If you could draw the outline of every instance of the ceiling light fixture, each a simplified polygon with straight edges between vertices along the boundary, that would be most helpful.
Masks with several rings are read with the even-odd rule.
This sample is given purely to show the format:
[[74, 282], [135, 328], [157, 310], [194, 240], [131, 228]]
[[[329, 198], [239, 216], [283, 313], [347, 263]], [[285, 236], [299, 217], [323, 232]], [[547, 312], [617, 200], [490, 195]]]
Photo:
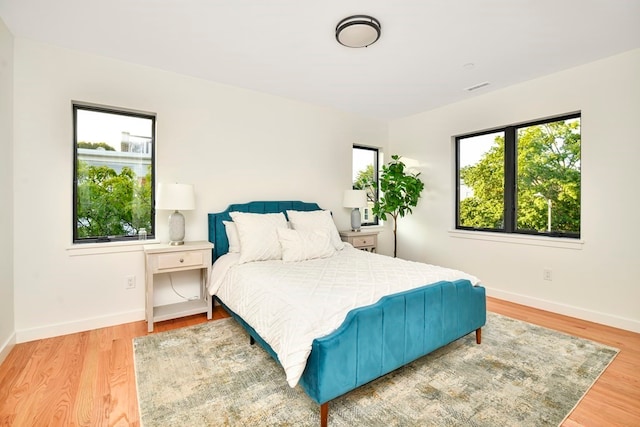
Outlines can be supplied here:
[[380, 38], [381, 32], [381, 26], [379, 20], [367, 15], [354, 15], [341, 20], [337, 25], [335, 35], [337, 41], [344, 46], [352, 48], [358, 48], [367, 47], [374, 43]]

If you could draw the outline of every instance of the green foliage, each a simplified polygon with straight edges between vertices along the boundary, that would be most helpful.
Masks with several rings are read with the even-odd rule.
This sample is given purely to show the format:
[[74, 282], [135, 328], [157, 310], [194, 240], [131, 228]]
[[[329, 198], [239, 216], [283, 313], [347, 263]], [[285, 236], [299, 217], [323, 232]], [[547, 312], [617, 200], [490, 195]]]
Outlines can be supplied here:
[[412, 213], [412, 207], [416, 207], [425, 184], [417, 177], [421, 174], [413, 174], [405, 171], [406, 167], [398, 155], [392, 155], [392, 159], [387, 165], [383, 165], [377, 186], [374, 182], [374, 188], [379, 188], [382, 193], [379, 199], [375, 203], [372, 210], [373, 214], [384, 220], [390, 215], [394, 220], [394, 258], [397, 253], [397, 223], [398, 217], [403, 217], [409, 213]]
[[145, 228], [151, 233], [151, 175], [149, 166], [146, 176], [139, 181], [132, 170], [126, 166], [118, 175], [114, 169], [104, 166], [90, 166], [82, 161], [78, 161], [77, 214], [77, 222], [78, 238], [87, 238], [109, 236], [118, 236], [137, 235], [140, 228]]
[[374, 170], [373, 165], [369, 164], [364, 170], [360, 170], [357, 175], [356, 179], [353, 183], [353, 189], [366, 191], [367, 201], [372, 202], [376, 201], [375, 193], [376, 194], [374, 178]]
[[[553, 232], [571, 232], [576, 233], [580, 231], [580, 120], [570, 120], [547, 123], [518, 129], [517, 140], [517, 204], [516, 225], [518, 230], [535, 230], [541, 232], [547, 231], [549, 200], [551, 204], [551, 224]], [[497, 137], [493, 146], [477, 164], [461, 168], [460, 175], [462, 182], [472, 190], [472, 196], [460, 201], [460, 225], [478, 228], [499, 229], [503, 227], [504, 215], [504, 138]]]
[[504, 137], [496, 137], [494, 146], [488, 151], [480, 162], [475, 165], [465, 167], [460, 170], [461, 181], [473, 190], [473, 196], [460, 201], [460, 221], [462, 225], [477, 228], [501, 228], [503, 223], [504, 205]]
[[105, 150], [106, 151], [116, 151], [115, 148], [114, 148], [105, 142], [92, 143], [92, 142], [79, 141], [77, 144], [77, 148], [88, 149], [97, 149], [101, 148]]

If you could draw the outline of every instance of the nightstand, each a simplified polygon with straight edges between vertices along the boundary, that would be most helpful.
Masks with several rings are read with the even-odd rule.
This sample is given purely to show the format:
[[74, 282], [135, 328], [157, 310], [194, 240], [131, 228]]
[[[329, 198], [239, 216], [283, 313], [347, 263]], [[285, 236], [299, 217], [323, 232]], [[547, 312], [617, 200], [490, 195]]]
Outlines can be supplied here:
[[378, 231], [340, 231], [340, 235], [342, 240], [349, 243], [358, 249], [365, 250], [371, 252], [376, 252]]
[[[195, 241], [193, 242], [185, 242], [184, 245], [174, 246], [167, 244], [151, 244], [143, 246], [145, 254], [146, 268], [146, 318], [148, 325], [148, 332], [153, 332], [154, 322], [167, 320], [202, 313], [207, 313], [207, 319], [212, 319], [212, 308], [208, 294], [207, 287], [211, 269], [213, 244], [207, 241]], [[200, 270], [200, 298], [182, 302], [154, 307], [154, 276], [159, 274], [191, 270]]]

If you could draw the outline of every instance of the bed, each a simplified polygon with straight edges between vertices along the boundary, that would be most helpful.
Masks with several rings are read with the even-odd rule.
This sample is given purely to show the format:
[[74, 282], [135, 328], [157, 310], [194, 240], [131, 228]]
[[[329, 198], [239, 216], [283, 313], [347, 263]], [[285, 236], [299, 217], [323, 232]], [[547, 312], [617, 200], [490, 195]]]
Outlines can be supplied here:
[[[486, 292], [473, 276], [434, 266], [423, 272], [426, 265], [359, 251], [348, 245], [329, 256], [323, 250], [331, 252], [337, 232], [332, 220], [328, 219], [334, 231], [302, 230], [308, 223], [294, 218], [326, 218], [325, 212], [317, 204], [297, 201], [267, 201], [230, 205], [224, 212], [208, 214], [209, 241], [214, 244], [213, 255], [214, 265], [209, 290], [213, 297], [247, 330], [252, 344], [257, 341], [284, 369], [290, 386], [300, 385], [309, 397], [320, 405], [320, 424], [327, 426], [329, 401], [475, 331], [477, 344], [481, 343], [481, 329], [486, 321]], [[246, 259], [239, 263], [244, 266], [232, 268], [250, 247], [244, 239], [241, 253], [237, 253], [238, 236], [230, 235], [230, 222], [236, 224], [234, 233], [260, 233], [272, 225], [250, 228], [243, 221], [257, 219], [263, 221], [268, 218], [278, 221], [277, 235], [282, 238], [292, 236], [297, 239], [290, 245], [281, 239], [281, 259]], [[369, 290], [362, 292], [367, 303], [354, 303], [347, 293], [352, 291], [349, 283], [343, 283], [342, 274], [359, 282], [368, 280], [378, 281], [351, 267], [362, 264], [384, 269], [375, 276], [401, 277], [413, 285], [391, 286], [381, 295]], [[328, 306], [313, 312], [329, 296], [319, 276], [341, 277], [328, 288], [336, 296]], [[237, 302], [235, 297], [243, 292], [264, 302]], [[283, 341], [298, 340], [298, 335], [306, 339], [301, 347], [288, 348]], [[306, 317], [293, 321], [288, 307], [307, 313]], [[265, 282], [252, 289], [243, 290], [242, 283], [252, 284], [258, 277]], [[317, 258], [296, 258], [305, 250], [320, 253]], [[331, 324], [320, 327], [316, 317], [326, 314]], [[266, 329], [265, 322], [285, 329], [275, 334]], [[315, 240], [304, 249], [299, 236], [311, 238], [312, 233]], [[309, 302], [290, 302], [306, 293], [313, 296]], [[294, 288], [281, 288], [290, 280], [299, 280], [301, 285]], [[328, 310], [352, 306], [345, 314], [338, 315]], [[448, 280], [429, 279], [433, 273]], [[294, 236], [294, 230], [283, 231], [282, 227], [300, 229]], [[274, 310], [278, 315], [264, 315], [268, 309]], [[235, 276], [234, 286], [224, 285]], [[291, 332], [295, 328], [303, 328], [302, 332]]]

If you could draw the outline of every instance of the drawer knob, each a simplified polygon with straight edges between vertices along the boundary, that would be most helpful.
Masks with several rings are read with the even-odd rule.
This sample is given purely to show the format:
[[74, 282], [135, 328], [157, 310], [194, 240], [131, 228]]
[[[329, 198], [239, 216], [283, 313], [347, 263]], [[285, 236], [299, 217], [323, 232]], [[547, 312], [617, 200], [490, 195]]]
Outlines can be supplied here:
[[182, 263], [184, 262], [184, 259], [182, 258], [180, 258], [179, 262]]

